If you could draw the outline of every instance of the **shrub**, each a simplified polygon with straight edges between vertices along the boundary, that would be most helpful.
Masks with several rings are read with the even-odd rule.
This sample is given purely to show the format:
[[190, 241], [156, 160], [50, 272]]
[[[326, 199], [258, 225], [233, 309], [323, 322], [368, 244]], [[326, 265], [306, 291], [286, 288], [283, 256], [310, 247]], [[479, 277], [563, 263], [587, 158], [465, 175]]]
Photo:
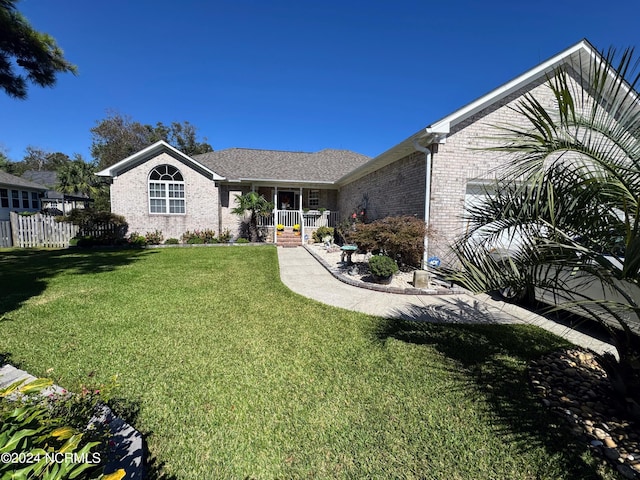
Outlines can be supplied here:
[[347, 241], [357, 244], [360, 251], [380, 252], [396, 260], [400, 265], [417, 267], [421, 264], [424, 246], [424, 237], [428, 234], [425, 222], [412, 216], [401, 216], [399, 217], [389, 217], [369, 223], [355, 223], [352, 230], [348, 234]]
[[312, 235], [314, 242], [318, 243], [322, 243], [324, 237], [329, 236], [333, 238], [334, 232], [334, 228], [325, 226], [321, 226], [314, 231]]
[[134, 232], [129, 235], [127, 241], [130, 246], [137, 247], [142, 247], [147, 245], [147, 241], [146, 237], [141, 235], [137, 232]]
[[379, 277], [390, 277], [398, 271], [398, 266], [395, 260], [385, 255], [375, 255], [370, 258], [369, 263], [369, 268], [372, 274]]
[[[100, 405], [107, 399], [101, 398], [102, 386], [97, 389], [83, 388], [82, 394], [74, 395], [66, 392], [45, 394], [44, 388], [51, 387], [52, 381], [48, 379], [38, 379], [28, 384], [18, 381], [5, 388], [0, 390], [0, 451], [20, 458], [22, 454], [29, 453], [43, 457], [36, 463], [29, 462], [30, 455], [24, 455], [25, 462], [0, 462], [0, 478], [23, 478], [61, 480], [69, 478], [106, 478], [101, 473], [108, 455], [109, 431], [96, 420]], [[65, 457], [65, 453], [93, 459], [91, 463], [79, 463]], [[44, 453], [62, 455], [63, 461], [46, 460]], [[125, 470], [118, 470], [121, 479]]]
[[229, 229], [227, 227], [223, 232], [222, 231], [218, 237], [218, 238], [221, 243], [225, 243], [230, 241], [231, 239], [231, 233]]
[[[192, 232], [187, 231], [182, 235], [182, 239], [184, 243], [191, 244], [197, 244], [218, 243], [215, 238], [215, 232], [209, 228], [204, 230], [196, 230]], [[192, 240], [196, 238], [201, 240]]]
[[98, 211], [91, 209], [73, 209], [65, 216], [56, 218], [55, 220], [69, 222], [79, 226], [79, 232], [76, 238], [86, 238], [91, 245], [115, 245], [120, 243], [125, 239], [128, 227], [128, 225], [123, 216], [117, 215], [110, 212]]
[[167, 238], [164, 243], [167, 245], [173, 245], [178, 244], [180, 243], [178, 239], [176, 238]]
[[249, 240], [245, 238], [238, 238], [235, 242], [235, 243], [240, 244], [244, 244], [249, 243]]
[[188, 238], [186, 242], [188, 244], [204, 244], [205, 242], [203, 238], [197, 236], [193, 236], [189, 238]]
[[164, 238], [161, 231], [157, 230], [153, 231], [155, 232], [147, 232], [144, 236], [146, 240], [146, 243], [150, 245], [159, 245], [163, 242]]

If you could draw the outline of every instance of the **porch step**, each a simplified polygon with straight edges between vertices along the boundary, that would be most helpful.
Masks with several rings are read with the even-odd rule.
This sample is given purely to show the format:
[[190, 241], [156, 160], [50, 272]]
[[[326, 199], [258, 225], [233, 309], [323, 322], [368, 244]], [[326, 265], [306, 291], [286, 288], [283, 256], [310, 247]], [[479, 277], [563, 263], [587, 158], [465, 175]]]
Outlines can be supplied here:
[[291, 231], [286, 231], [277, 236], [277, 245], [285, 247], [294, 247], [301, 246], [302, 244], [301, 236], [295, 234]]

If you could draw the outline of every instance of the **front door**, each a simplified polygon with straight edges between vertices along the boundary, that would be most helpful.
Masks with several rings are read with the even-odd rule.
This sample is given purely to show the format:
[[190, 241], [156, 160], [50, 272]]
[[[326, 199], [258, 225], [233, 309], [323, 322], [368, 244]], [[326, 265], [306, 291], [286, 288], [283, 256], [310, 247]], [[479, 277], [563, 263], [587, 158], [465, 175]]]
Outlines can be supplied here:
[[277, 207], [281, 210], [299, 210], [299, 194], [295, 192], [291, 191], [278, 191], [278, 203]]

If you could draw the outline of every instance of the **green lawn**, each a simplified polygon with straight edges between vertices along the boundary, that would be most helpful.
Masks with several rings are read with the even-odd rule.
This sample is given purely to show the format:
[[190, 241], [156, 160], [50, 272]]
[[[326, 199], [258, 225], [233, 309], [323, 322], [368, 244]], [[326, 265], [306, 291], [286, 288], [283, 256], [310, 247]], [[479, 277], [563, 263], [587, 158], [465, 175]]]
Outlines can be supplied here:
[[527, 361], [563, 345], [563, 340], [528, 326], [447, 326], [391, 321], [326, 306], [296, 295], [280, 284], [276, 250], [272, 247], [225, 247], [114, 251], [0, 251], [0, 351], [11, 362], [38, 376], [48, 376], [70, 390], [107, 381], [118, 373], [120, 408], [147, 437], [155, 479], [283, 478], [568, 479], [603, 478], [586, 449], [574, 443], [536, 401], [529, 391], [525, 369]]

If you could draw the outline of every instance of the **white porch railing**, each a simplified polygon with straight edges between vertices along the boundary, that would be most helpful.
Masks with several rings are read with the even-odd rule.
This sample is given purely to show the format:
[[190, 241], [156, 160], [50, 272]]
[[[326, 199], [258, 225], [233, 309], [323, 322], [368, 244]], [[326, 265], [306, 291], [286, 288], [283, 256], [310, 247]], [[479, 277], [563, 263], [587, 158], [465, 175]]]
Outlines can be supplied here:
[[326, 211], [322, 213], [305, 213], [295, 210], [277, 210], [278, 221], [274, 223], [274, 213], [267, 216], [258, 217], [258, 225], [262, 227], [273, 227], [277, 224], [283, 224], [286, 228], [298, 224], [305, 228], [317, 228], [323, 226], [335, 227], [339, 221], [339, 212], [335, 211]]
[[301, 211], [291, 210], [278, 210], [277, 213], [278, 219], [277, 223], [282, 224], [286, 227], [292, 227], [297, 224], [301, 224], [300, 215]]
[[337, 225], [339, 217], [339, 212], [333, 211], [334, 212], [326, 211], [322, 213], [307, 213], [303, 214], [305, 228], [317, 228], [323, 226], [334, 227]]

